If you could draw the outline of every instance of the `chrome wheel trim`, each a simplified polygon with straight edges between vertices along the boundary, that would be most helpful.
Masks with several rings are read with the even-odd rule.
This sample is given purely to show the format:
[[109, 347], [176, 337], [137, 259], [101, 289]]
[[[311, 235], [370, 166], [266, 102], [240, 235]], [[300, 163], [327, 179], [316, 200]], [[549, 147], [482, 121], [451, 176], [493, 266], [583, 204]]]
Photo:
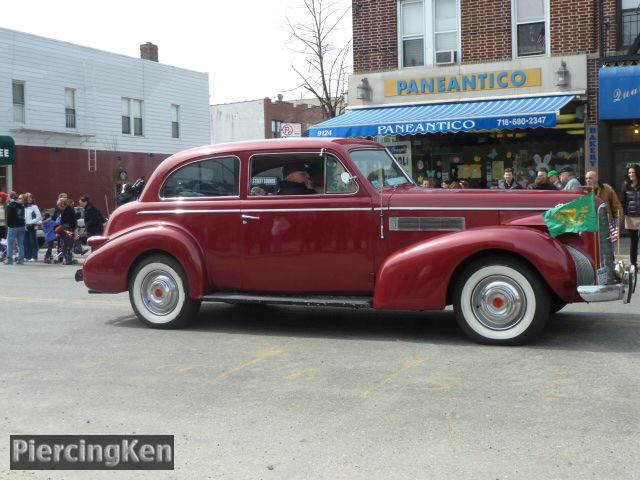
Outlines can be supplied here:
[[144, 276], [139, 289], [140, 297], [144, 306], [152, 315], [159, 316], [165, 316], [173, 312], [178, 304], [180, 296], [179, 286], [175, 279], [165, 271], [159, 270], [153, 270]]
[[491, 275], [478, 283], [473, 289], [471, 296], [471, 303], [474, 315], [480, 323], [488, 329], [501, 331], [513, 328], [523, 319], [527, 309], [526, 296], [520, 285], [507, 276], [499, 275]]

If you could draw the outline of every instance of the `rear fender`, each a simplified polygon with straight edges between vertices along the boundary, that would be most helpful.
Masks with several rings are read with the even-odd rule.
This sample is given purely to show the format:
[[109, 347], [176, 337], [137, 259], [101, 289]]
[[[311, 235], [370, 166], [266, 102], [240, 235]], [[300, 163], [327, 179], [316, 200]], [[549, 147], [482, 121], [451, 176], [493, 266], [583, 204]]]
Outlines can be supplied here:
[[545, 232], [530, 228], [498, 226], [460, 231], [443, 235], [411, 246], [395, 253], [387, 258], [379, 271], [374, 294], [374, 307], [382, 309], [406, 309], [413, 310], [444, 309], [447, 304], [447, 294], [450, 284], [455, 278], [455, 273], [465, 266], [469, 258], [489, 253], [504, 252], [508, 255], [521, 257], [531, 264], [540, 274], [552, 291], [565, 302], [569, 303], [577, 300], [577, 286], [575, 265], [570, 253], [561, 243], [551, 237]]
[[165, 253], [175, 258], [183, 267], [188, 279], [191, 297], [195, 299], [202, 298], [205, 293], [206, 285], [206, 277], [204, 257], [192, 236], [182, 228], [173, 225], [163, 224], [154, 224], [141, 227], [109, 240], [104, 243], [86, 259], [83, 267], [84, 281], [87, 287], [91, 290], [109, 293], [119, 293], [127, 290], [129, 277], [132, 270], [139, 261], [150, 253]]

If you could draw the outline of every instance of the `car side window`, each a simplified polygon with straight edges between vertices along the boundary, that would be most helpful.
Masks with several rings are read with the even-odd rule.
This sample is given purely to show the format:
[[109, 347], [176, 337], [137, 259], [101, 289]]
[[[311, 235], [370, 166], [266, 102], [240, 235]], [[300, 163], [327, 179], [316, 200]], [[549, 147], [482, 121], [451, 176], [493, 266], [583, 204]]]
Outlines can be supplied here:
[[163, 186], [161, 197], [166, 198], [239, 196], [240, 160], [236, 157], [224, 157], [204, 160], [187, 165], [172, 173]]
[[316, 152], [313, 153], [263, 154], [252, 156], [250, 164], [250, 174], [249, 197], [269, 195], [283, 196], [294, 195], [321, 194], [349, 194], [357, 191], [357, 185], [351, 177], [341, 175], [348, 172], [342, 163], [335, 157], [329, 154], [320, 155]]

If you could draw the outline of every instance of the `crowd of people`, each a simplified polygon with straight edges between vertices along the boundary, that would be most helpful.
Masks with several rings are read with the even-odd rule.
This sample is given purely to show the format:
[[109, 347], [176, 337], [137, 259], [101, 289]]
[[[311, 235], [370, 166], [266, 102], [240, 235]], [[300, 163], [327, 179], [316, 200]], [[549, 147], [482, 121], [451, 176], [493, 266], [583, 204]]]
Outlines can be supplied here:
[[[88, 249], [82, 246], [78, 232], [78, 222], [73, 200], [64, 193], [60, 194], [56, 203], [56, 207], [43, 212], [39, 208], [32, 193], [19, 194], [13, 191], [8, 194], [0, 191], [0, 262], [7, 265], [20, 264], [27, 262], [37, 262], [40, 247], [37, 234], [38, 230], [42, 230], [46, 249], [43, 259], [43, 263], [61, 263], [67, 265], [77, 263], [73, 256], [74, 252], [80, 254], [86, 253]], [[80, 197], [79, 204], [84, 210], [84, 219], [87, 236], [101, 235], [106, 221], [102, 214], [91, 202], [87, 195]], [[56, 254], [52, 253], [56, 247]]]

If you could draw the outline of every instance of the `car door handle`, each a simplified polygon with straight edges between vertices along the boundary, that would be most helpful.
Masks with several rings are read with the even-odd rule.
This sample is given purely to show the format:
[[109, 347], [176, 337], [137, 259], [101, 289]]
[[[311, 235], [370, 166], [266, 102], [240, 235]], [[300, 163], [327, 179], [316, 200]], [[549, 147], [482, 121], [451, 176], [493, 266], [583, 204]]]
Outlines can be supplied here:
[[242, 213], [241, 217], [243, 221], [243, 224], [247, 224], [248, 222], [248, 220], [260, 220], [260, 217], [258, 216], [254, 216], [243, 214]]

